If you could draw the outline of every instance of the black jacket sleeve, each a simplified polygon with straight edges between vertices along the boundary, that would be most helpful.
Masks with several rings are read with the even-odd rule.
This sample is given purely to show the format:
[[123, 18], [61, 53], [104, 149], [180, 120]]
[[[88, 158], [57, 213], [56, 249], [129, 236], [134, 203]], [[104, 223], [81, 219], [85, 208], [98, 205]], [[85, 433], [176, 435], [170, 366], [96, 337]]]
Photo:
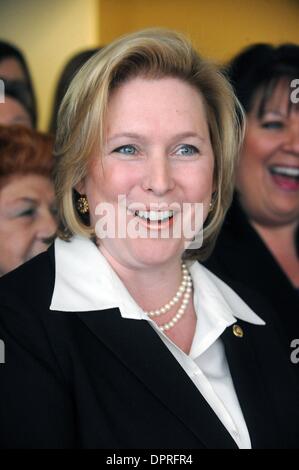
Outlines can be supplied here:
[[57, 364], [41, 322], [36, 318], [32, 321], [28, 322], [28, 315], [13, 310], [5, 306], [0, 299], [0, 338], [3, 342], [5, 353], [5, 363], [0, 363], [0, 448], [76, 448], [75, 423], [73, 400]]

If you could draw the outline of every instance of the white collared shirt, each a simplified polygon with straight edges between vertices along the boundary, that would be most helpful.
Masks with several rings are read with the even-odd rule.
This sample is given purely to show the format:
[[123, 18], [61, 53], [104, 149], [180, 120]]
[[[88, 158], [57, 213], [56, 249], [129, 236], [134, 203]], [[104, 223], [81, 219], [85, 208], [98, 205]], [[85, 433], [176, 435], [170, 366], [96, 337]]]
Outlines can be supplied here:
[[87, 238], [76, 236], [69, 242], [65, 242], [59, 239], [55, 239], [55, 284], [50, 309], [57, 311], [87, 311], [102, 310], [118, 307], [123, 318], [142, 320], [149, 322], [164, 343], [185, 371], [235, 441], [240, 449], [251, 449], [251, 441], [235, 390], [232, 380], [222, 341], [220, 337], [226, 328], [237, 322], [236, 318], [258, 325], [265, 324], [230, 287], [197, 262], [189, 266], [194, 288], [194, 306], [197, 317], [196, 329], [189, 355], [185, 353], [172, 342], [143, 311], [137, 304], [111, 266], [94, 243]]

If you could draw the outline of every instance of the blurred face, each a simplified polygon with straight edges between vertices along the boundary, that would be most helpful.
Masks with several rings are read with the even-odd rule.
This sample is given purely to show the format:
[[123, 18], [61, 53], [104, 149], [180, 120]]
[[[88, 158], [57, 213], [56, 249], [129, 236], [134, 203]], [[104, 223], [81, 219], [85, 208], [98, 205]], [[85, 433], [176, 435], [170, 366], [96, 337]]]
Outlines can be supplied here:
[[294, 106], [288, 113], [289, 98], [290, 92], [284, 82], [280, 82], [266, 105], [264, 114], [260, 119], [257, 115], [257, 103], [248, 115], [247, 128], [237, 174], [237, 187], [242, 205], [252, 221], [264, 225], [275, 226], [298, 223], [299, 217], [299, 108]]
[[9, 272], [46, 249], [49, 243], [49, 238], [54, 236], [57, 226], [55, 217], [55, 207], [54, 192], [52, 182], [46, 177], [35, 175], [16, 175], [9, 179], [7, 183], [0, 189], [0, 275]]
[[12, 125], [17, 124], [25, 126], [32, 129], [32, 123], [29, 115], [23, 106], [16, 100], [12, 98], [7, 96], [4, 103], [0, 103], [0, 125]]
[[[117, 208], [119, 195], [126, 196], [122, 201], [127, 210], [126, 224], [140, 227], [145, 238], [132, 238], [110, 237], [99, 240], [102, 251], [126, 266], [141, 267], [155, 265], [180, 258], [184, 250], [183, 238], [175, 237], [162, 238], [161, 234], [172, 230], [181, 216], [180, 211], [185, 203], [203, 203], [203, 219], [207, 216], [213, 185], [214, 157], [202, 98], [196, 89], [176, 78], [148, 79], [139, 77], [129, 81], [115, 90], [109, 100], [106, 124], [106, 139], [102, 156], [94, 154], [88, 175], [79, 190], [87, 195], [89, 203], [92, 223], [96, 222], [95, 211], [98, 204], [106, 201]], [[187, 217], [194, 218], [194, 210]], [[177, 207], [177, 211], [171, 211], [172, 207]]]
[[13, 58], [7, 58], [1, 61], [0, 62], [0, 76], [7, 79], [14, 80], [24, 80], [25, 78], [24, 73], [22, 67], [19, 62], [19, 61]]

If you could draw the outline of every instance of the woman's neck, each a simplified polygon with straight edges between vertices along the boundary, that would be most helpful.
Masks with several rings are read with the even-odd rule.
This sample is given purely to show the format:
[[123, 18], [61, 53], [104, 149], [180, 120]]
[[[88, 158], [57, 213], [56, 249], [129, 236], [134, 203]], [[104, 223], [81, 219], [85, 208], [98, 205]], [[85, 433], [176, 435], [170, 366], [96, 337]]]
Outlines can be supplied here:
[[175, 258], [163, 264], [150, 266], [129, 266], [113, 257], [110, 254], [105, 248], [101, 247], [101, 251], [138, 305], [144, 310], [148, 311], [157, 309], [168, 302], [173, 297], [180, 285], [182, 278], [181, 261], [179, 258]]
[[260, 236], [276, 260], [291, 282], [295, 287], [299, 287], [299, 262], [296, 244], [296, 233], [298, 229], [298, 223], [291, 224], [280, 226], [267, 226], [251, 221], [251, 224]]
[[[164, 263], [157, 265], [137, 266], [131, 265], [130, 267], [111, 256], [109, 252], [102, 246], [101, 251], [128, 290], [131, 295], [139, 306], [146, 312], [159, 309], [170, 301], [177, 292], [182, 280], [182, 273], [181, 258], [175, 257]], [[192, 294], [183, 316], [170, 330], [166, 332], [169, 339], [188, 355], [190, 350], [194, 336], [197, 319], [193, 303], [193, 297]], [[172, 320], [174, 316], [178, 311], [178, 304], [175, 305], [160, 316], [155, 316], [153, 319], [159, 328]]]

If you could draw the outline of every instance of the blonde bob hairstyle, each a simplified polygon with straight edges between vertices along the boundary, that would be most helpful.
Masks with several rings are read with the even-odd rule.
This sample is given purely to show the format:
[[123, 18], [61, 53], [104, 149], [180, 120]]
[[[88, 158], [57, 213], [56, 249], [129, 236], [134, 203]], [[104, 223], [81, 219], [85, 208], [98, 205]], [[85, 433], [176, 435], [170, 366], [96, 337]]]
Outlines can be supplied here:
[[205, 240], [200, 250], [187, 250], [183, 257], [203, 260], [208, 256], [214, 245], [215, 241], [232, 198], [235, 164], [243, 134], [243, 113], [229, 83], [214, 65], [200, 57], [186, 38], [179, 33], [162, 29], [148, 29], [125, 36], [118, 39], [93, 56], [80, 70], [71, 83], [62, 103], [58, 117], [58, 126], [55, 149], [57, 159], [55, 173], [55, 182], [60, 220], [59, 236], [66, 241], [76, 234], [92, 238], [95, 236], [94, 229], [84, 222], [76, 209], [74, 188], [80, 183], [87, 173], [93, 148], [103, 148], [106, 110], [111, 92], [123, 83], [138, 76], [153, 79], [168, 77], [178, 78], [196, 88], [203, 97], [215, 160], [215, 170], [214, 179], [217, 189], [213, 196], [213, 206], [205, 223], [203, 235]]

